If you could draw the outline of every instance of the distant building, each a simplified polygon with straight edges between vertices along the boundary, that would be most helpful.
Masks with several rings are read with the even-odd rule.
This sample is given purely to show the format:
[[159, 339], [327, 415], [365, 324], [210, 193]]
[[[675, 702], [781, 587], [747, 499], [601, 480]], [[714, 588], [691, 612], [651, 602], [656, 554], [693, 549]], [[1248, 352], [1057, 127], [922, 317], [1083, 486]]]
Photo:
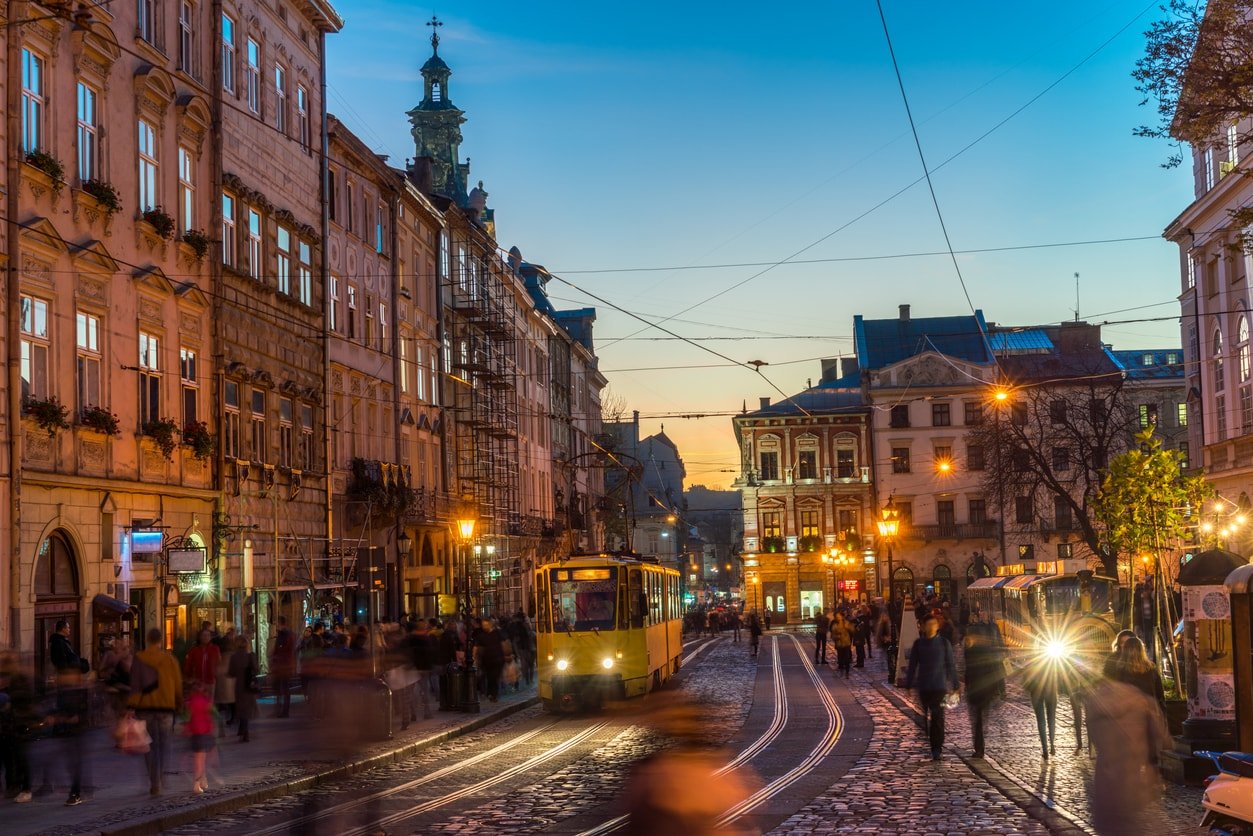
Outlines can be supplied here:
[[743, 501], [743, 562], [746, 584], [745, 600], [749, 609], [770, 610], [775, 623], [808, 621], [819, 611], [831, 608], [839, 597], [858, 598], [877, 593], [876, 564], [870, 537], [874, 524], [869, 414], [855, 361], [846, 360], [840, 377], [838, 362], [825, 362], [819, 384], [776, 404], [762, 397], [759, 409], [735, 416], [732, 421], [740, 451], [742, 472], [735, 482]]

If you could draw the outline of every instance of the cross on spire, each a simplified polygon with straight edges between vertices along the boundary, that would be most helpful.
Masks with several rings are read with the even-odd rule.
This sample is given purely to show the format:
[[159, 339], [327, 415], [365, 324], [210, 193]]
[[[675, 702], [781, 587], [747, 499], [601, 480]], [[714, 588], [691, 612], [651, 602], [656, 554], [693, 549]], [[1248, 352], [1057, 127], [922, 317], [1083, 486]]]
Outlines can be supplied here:
[[432, 28], [431, 43], [433, 48], [433, 52], [437, 54], [438, 46], [440, 40], [438, 34], [438, 28], [444, 25], [434, 14], [430, 20], [425, 25]]

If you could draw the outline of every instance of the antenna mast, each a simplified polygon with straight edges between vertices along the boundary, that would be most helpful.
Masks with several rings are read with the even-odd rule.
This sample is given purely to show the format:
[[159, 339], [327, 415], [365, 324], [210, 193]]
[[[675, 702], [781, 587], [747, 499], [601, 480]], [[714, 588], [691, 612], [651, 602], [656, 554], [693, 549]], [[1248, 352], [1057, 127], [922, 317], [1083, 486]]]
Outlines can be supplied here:
[[1079, 271], [1074, 273], [1075, 285], [1076, 307], [1074, 310], [1075, 318], [1076, 323], [1080, 320], [1080, 287], [1079, 283], [1080, 277]]

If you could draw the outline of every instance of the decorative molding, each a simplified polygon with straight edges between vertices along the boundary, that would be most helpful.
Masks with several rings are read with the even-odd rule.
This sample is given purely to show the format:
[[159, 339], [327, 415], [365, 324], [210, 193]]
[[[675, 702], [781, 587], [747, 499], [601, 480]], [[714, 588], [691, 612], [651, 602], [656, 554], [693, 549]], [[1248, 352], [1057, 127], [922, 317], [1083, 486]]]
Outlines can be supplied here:
[[180, 332], [195, 334], [201, 333], [200, 322], [200, 318], [193, 314], [186, 312], [181, 312], [179, 319], [179, 328]]
[[161, 302], [145, 297], [140, 297], [138, 303], [138, 318], [158, 323], [162, 323], [164, 319]]
[[105, 282], [79, 275], [76, 290], [76, 296], [80, 299], [91, 301], [103, 305], [107, 303], [107, 286]]
[[79, 460], [78, 464], [80, 469], [101, 473], [105, 470], [107, 459], [107, 441], [99, 441], [80, 438], [78, 444]]
[[22, 258], [22, 274], [24, 278], [36, 281], [42, 283], [50, 283], [49, 275], [52, 269], [52, 265], [44, 261], [33, 257], [28, 254], [24, 254]]

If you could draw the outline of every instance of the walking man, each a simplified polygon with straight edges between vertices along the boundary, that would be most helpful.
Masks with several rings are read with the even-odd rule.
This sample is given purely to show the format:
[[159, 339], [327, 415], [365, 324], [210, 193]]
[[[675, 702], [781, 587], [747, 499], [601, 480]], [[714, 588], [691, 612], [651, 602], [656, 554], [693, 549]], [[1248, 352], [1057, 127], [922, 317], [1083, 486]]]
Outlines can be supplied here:
[[135, 653], [132, 664], [131, 693], [128, 704], [146, 724], [151, 743], [145, 757], [152, 796], [160, 795], [164, 771], [169, 761], [172, 730], [175, 714], [182, 708], [183, 684], [178, 660], [162, 646], [162, 632], [154, 627], [147, 632], [147, 643], [144, 649]]
[[906, 680], [906, 688], [917, 688], [927, 726], [932, 759], [940, 760], [945, 734], [944, 700], [947, 693], [958, 690], [958, 678], [953, 647], [944, 637], [938, 635], [939, 623], [935, 615], [929, 612], [923, 618], [921, 626], [922, 636], [914, 642], [909, 654], [909, 663]]
[[825, 611], [819, 611], [815, 617], [815, 639], [816, 643], [815, 656], [815, 664], [827, 665], [827, 650], [828, 636], [831, 622]]
[[269, 661], [269, 671], [274, 680], [276, 699], [276, 717], [284, 718], [289, 716], [291, 700], [291, 679], [295, 674], [295, 638], [288, 627], [286, 616], [279, 616], [277, 621], [279, 629], [275, 637], [273, 649]]

